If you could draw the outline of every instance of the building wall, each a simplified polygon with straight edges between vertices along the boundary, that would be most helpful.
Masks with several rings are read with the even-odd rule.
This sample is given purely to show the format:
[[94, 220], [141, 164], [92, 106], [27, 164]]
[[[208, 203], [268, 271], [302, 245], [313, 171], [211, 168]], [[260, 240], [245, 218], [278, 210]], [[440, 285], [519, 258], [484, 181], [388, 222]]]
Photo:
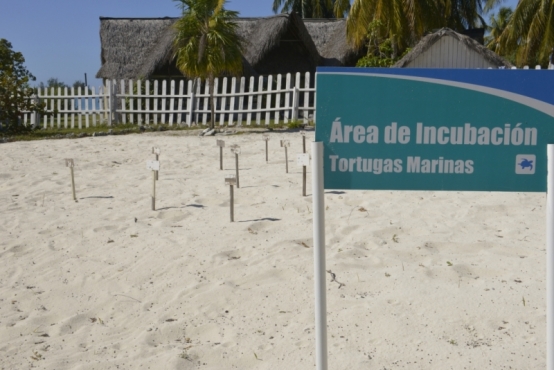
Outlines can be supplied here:
[[496, 68], [481, 55], [465, 46], [464, 44], [453, 37], [449, 36], [444, 36], [427, 50], [405, 67], [408, 68], [473, 68]]

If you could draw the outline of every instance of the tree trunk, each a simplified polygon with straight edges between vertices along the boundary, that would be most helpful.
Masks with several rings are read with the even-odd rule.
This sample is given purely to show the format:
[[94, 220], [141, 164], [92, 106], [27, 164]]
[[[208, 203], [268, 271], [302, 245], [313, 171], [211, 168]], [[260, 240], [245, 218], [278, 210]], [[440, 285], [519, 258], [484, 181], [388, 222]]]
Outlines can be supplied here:
[[210, 102], [211, 113], [210, 122], [210, 129], [214, 129], [215, 127], [215, 108], [214, 87], [214, 79], [213, 74], [210, 74], [209, 78], [209, 82]]

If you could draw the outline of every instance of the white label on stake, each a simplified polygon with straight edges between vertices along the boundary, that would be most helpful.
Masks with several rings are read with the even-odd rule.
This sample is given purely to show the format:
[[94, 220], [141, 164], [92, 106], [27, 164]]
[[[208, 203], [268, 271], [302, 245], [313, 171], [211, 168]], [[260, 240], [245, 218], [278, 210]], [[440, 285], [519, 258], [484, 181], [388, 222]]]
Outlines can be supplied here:
[[160, 162], [158, 161], [150, 160], [146, 162], [146, 165], [147, 169], [154, 171], [159, 171], [160, 169]]
[[225, 143], [224, 140], [217, 140], [216, 143], [217, 141], [217, 146], [220, 147], [225, 147]]
[[303, 137], [304, 136], [306, 135], [306, 131], [302, 130], [301, 129], [300, 133]]
[[268, 141], [269, 139], [269, 135], [268, 134], [264, 134], [262, 135], [263, 139], [263, 140]]
[[225, 185], [231, 186], [232, 185], [236, 185], [236, 177], [234, 176], [230, 177], [225, 177]]
[[290, 145], [290, 144], [289, 140], [281, 140], [281, 147], [289, 147]]
[[235, 144], [235, 145], [230, 146], [231, 152], [236, 153], [234, 154], [239, 154], [241, 153], [240, 146], [239, 146]]
[[153, 147], [152, 149], [152, 153], [155, 154], [160, 155], [161, 153], [161, 151], [159, 147]]
[[73, 168], [74, 166], [74, 160], [72, 159], [65, 159], [65, 161], [66, 167]]
[[310, 160], [310, 155], [307, 153], [303, 153], [301, 154], [297, 154], [297, 165], [301, 167], [304, 166], [309, 166]]

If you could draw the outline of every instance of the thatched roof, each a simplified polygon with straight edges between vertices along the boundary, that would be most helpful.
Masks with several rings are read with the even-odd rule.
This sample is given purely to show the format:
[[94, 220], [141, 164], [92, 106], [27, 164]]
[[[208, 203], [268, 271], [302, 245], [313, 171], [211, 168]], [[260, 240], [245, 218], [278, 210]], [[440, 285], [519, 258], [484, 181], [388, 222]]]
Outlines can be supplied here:
[[488, 62], [494, 66], [499, 67], [511, 68], [513, 65], [509, 62], [484, 46], [470, 37], [456, 32], [448, 28], [443, 28], [435, 32], [424, 36], [416, 46], [412, 50], [396, 63], [391, 68], [404, 68], [406, 67], [417, 58], [428, 50], [443, 37], [452, 37], [457, 40], [468, 49], [477, 53], [481, 56]]
[[328, 66], [349, 66], [354, 65], [357, 59], [361, 56], [359, 50], [348, 44], [346, 34], [346, 19], [304, 19], [304, 23], [314, 42], [320, 55], [323, 59], [321, 65]]
[[[100, 28], [102, 66], [97, 74], [96, 78], [113, 78], [117, 79], [142, 78], [149, 77], [162, 64], [169, 62], [173, 57], [173, 39], [175, 32], [171, 26], [178, 18], [152, 18], [148, 19], [110, 18], [100, 18], [101, 23]], [[313, 40], [301, 19], [295, 14], [280, 14], [275, 16], [263, 18], [241, 18], [237, 20], [239, 34], [244, 44], [244, 52], [243, 65], [246, 74], [256, 74], [256, 66], [275, 48], [279, 46], [282, 41], [299, 41], [307, 51], [311, 64], [314, 68], [319, 64], [320, 56]], [[283, 36], [293, 34], [296, 40], [284, 40]]]
[[157, 42], [175, 20], [171, 18], [152, 18], [148, 19], [140, 18], [129, 19], [113, 18], [101, 18], [100, 36], [101, 42], [101, 59], [102, 65], [96, 76], [98, 78], [111, 78], [124, 79], [135, 78], [138, 76], [136, 71], [147, 62], [152, 62], [152, 48], [158, 45]]
[[[280, 14], [275, 16], [264, 18], [259, 18], [248, 35], [242, 35], [244, 40], [246, 40], [246, 50], [245, 57], [254, 68], [274, 48], [278, 46], [286, 32], [291, 29], [294, 34], [304, 45], [307, 49], [312, 63], [314, 67], [318, 65], [319, 59], [318, 51], [301, 18], [294, 12], [289, 14]], [[292, 40], [282, 40], [286, 42]]]

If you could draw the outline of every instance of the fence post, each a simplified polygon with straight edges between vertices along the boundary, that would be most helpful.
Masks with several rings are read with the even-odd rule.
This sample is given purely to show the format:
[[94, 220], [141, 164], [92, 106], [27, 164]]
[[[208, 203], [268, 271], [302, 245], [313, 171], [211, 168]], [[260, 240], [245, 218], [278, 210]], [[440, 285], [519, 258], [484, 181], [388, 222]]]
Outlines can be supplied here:
[[112, 126], [113, 122], [115, 119], [116, 112], [115, 99], [115, 85], [111, 80], [107, 80], [108, 100], [108, 126]]
[[[37, 111], [33, 111], [31, 115], [31, 124], [33, 128], [36, 128], [38, 124], [40, 121], [40, 116], [38, 112]], [[33, 94], [31, 98], [32, 105], [35, 106], [35, 107], [40, 104], [40, 99], [37, 94]]]
[[299, 90], [297, 86], [295, 86], [293, 91], [292, 114], [292, 120], [293, 122], [298, 120], [299, 100]]
[[190, 94], [188, 106], [187, 126], [190, 127], [191, 127], [192, 123], [192, 119], [194, 114], [194, 109], [195, 99], [194, 86], [193, 86], [190, 91]]

